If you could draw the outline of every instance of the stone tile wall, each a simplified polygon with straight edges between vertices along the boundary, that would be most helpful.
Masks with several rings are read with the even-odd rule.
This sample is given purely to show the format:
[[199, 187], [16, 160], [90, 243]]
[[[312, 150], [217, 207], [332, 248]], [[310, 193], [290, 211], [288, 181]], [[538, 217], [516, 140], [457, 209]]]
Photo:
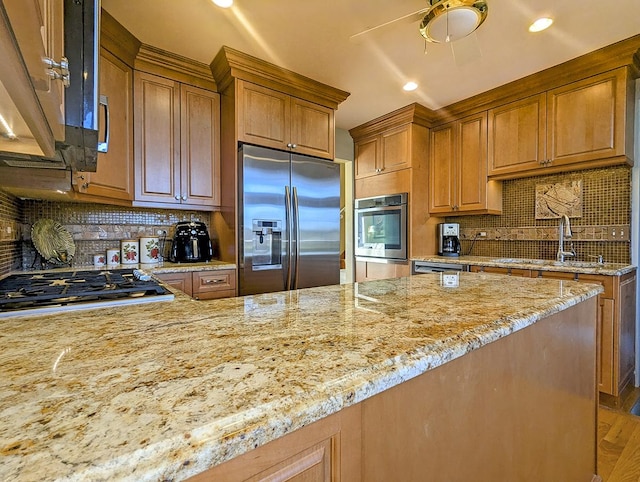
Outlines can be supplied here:
[[22, 215], [20, 219], [22, 235], [20, 266], [24, 269], [39, 267], [40, 260], [31, 240], [31, 227], [38, 219], [47, 218], [59, 222], [72, 236], [76, 249], [76, 254], [73, 262], [74, 266], [92, 265], [94, 253], [105, 253], [108, 248], [119, 248], [121, 239], [136, 239], [147, 236], [155, 236], [165, 233], [170, 239], [173, 235], [173, 226], [180, 221], [200, 221], [210, 226], [210, 212], [157, 209], [129, 208], [97, 204], [49, 202], [45, 201], [24, 200], [22, 204]]
[[21, 230], [21, 205], [20, 200], [11, 195], [0, 190], [0, 276], [14, 270], [20, 268]]
[[[592, 256], [603, 255], [606, 262], [630, 263], [631, 181], [631, 168], [627, 166], [612, 167], [545, 176], [540, 176], [503, 182], [503, 215], [461, 216], [446, 218], [447, 222], [456, 222], [461, 225], [462, 253], [484, 256], [554, 259], [558, 246], [558, 219], [535, 219], [535, 190], [537, 185], [581, 180], [583, 188], [583, 207], [581, 217], [571, 217], [572, 241], [577, 254], [577, 260], [587, 261], [592, 260]], [[480, 232], [487, 234], [483, 237], [476, 236]]]

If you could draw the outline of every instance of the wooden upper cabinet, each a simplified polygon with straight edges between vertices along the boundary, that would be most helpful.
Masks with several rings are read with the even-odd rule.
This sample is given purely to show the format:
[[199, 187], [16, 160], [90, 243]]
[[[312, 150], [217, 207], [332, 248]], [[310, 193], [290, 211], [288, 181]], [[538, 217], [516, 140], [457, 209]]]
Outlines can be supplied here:
[[181, 189], [182, 197], [181, 202], [189, 205], [216, 206], [220, 204], [220, 168], [219, 153], [220, 125], [219, 121], [220, 109], [220, 101], [219, 94], [192, 86], [181, 84], [181, 91]]
[[495, 108], [488, 111], [488, 175], [494, 175], [515, 173], [527, 170], [538, 169], [546, 159], [546, 94], [541, 94]]
[[238, 113], [238, 140], [249, 143], [285, 150], [289, 149], [298, 153], [333, 159], [335, 137], [334, 110], [272, 89], [240, 80], [237, 85]]
[[109, 140], [108, 151], [104, 153], [98, 152], [97, 172], [76, 172], [73, 176], [73, 184], [76, 191], [91, 197], [131, 201], [133, 197], [133, 72], [130, 67], [106, 50], [102, 48], [100, 60], [100, 78], [99, 83], [100, 95], [107, 98], [109, 107], [107, 120], [104, 110], [100, 110], [99, 126], [109, 125]]
[[411, 166], [411, 125], [406, 125], [389, 130], [370, 138], [360, 139], [355, 142], [355, 178], [357, 179], [407, 168]]
[[625, 142], [627, 79], [626, 69], [622, 68], [617, 70], [599, 75], [555, 89], [548, 92], [547, 145], [547, 155], [552, 165], [571, 164], [625, 155]]
[[502, 192], [500, 183], [487, 180], [487, 114], [484, 112], [432, 129], [431, 133], [430, 154], [430, 169], [429, 212], [433, 214], [501, 213]]
[[632, 157], [633, 147], [627, 132], [632, 121], [633, 102], [631, 98], [633, 87], [629, 81], [628, 68], [622, 67], [615, 70], [584, 79], [489, 111], [489, 176], [498, 179], [517, 178], [549, 173], [619, 164], [629, 162]]
[[456, 148], [455, 144], [456, 134], [456, 123], [451, 123], [431, 129], [430, 158], [430, 170], [429, 213], [447, 213], [453, 210], [455, 203], [455, 176]]
[[217, 93], [185, 85], [163, 77], [136, 71], [134, 77], [135, 135], [135, 201], [143, 203], [171, 204], [183, 207], [212, 206], [219, 204], [219, 125], [220, 100]]

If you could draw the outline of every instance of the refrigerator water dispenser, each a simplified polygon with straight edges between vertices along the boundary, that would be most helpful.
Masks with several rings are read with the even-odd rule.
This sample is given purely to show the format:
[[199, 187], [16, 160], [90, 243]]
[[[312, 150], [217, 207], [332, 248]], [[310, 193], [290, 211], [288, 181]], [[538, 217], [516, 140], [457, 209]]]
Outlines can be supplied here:
[[253, 238], [252, 269], [255, 270], [278, 269], [282, 269], [282, 253], [281, 249], [282, 243], [282, 236], [281, 221], [271, 220], [253, 220], [252, 226]]

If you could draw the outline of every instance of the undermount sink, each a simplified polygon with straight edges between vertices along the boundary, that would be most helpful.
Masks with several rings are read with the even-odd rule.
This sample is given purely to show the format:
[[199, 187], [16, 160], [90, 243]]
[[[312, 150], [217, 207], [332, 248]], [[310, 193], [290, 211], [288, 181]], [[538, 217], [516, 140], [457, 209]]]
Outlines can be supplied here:
[[562, 262], [553, 260], [533, 259], [509, 258], [497, 258], [490, 261], [502, 264], [524, 264], [533, 265], [566, 267], [589, 268], [601, 268], [605, 266], [605, 263], [582, 261], [566, 261]]

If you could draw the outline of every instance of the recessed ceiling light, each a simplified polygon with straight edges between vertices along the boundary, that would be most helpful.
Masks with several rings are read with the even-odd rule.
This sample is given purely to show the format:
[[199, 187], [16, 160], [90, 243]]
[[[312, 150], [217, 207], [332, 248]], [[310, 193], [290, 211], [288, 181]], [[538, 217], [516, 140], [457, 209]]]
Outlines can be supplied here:
[[227, 8], [233, 5], [233, 0], [212, 0], [214, 4], [222, 8]]
[[403, 90], [408, 91], [412, 91], [417, 89], [418, 88], [418, 84], [412, 81], [409, 82], [408, 82], [403, 86]]
[[546, 29], [552, 25], [553, 21], [554, 20], [548, 17], [543, 17], [534, 21], [529, 27], [529, 31], [532, 32], [539, 32]]

